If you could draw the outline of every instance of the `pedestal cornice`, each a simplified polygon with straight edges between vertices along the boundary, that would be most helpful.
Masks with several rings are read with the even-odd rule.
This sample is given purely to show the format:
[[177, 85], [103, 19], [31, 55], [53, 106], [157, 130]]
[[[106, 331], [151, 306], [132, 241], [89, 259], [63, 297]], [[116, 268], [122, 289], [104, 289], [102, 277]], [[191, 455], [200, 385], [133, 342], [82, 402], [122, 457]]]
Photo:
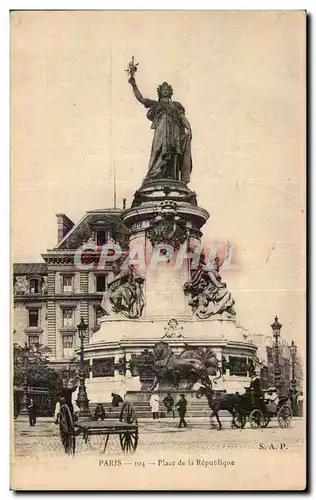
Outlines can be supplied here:
[[[160, 203], [156, 202], [145, 202], [141, 206], [127, 210], [122, 214], [123, 222], [128, 228], [132, 228], [133, 225], [142, 221], [149, 221], [159, 214], [161, 211]], [[199, 229], [204, 225], [210, 216], [210, 215], [205, 209], [182, 202], [177, 202], [177, 214], [185, 220], [189, 222], [194, 222], [194, 226]]]

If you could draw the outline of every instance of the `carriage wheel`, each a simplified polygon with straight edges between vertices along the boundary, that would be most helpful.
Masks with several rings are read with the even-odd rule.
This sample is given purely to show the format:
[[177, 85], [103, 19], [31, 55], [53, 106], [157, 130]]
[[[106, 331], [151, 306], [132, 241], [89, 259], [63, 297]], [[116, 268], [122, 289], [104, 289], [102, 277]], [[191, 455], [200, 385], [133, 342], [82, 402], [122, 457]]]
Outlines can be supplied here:
[[138, 427], [133, 431], [128, 431], [119, 435], [121, 448], [122, 449], [124, 453], [133, 453], [136, 451], [138, 443]]
[[234, 415], [233, 420], [233, 425], [237, 428], [243, 429], [245, 427], [246, 421], [246, 415], [243, 413], [238, 413]]
[[289, 427], [290, 424], [292, 419], [292, 411], [289, 405], [283, 405], [278, 412], [277, 416], [279, 424], [279, 425], [281, 428], [285, 428]]
[[136, 426], [135, 430], [129, 430], [119, 435], [120, 439], [121, 449], [126, 453], [133, 453], [136, 451], [138, 443], [138, 422], [135, 410], [133, 406], [129, 402], [125, 402], [122, 407], [119, 421], [128, 423]]
[[120, 422], [125, 422], [129, 424], [139, 425], [138, 424], [138, 423], [135, 411], [134, 406], [129, 403], [130, 402], [125, 402], [122, 407], [120, 414], [120, 419], [119, 417]]
[[264, 415], [264, 421], [262, 427], [266, 428], [268, 425], [271, 419], [270, 416], [266, 415]]
[[75, 455], [75, 437], [74, 432], [73, 419], [69, 408], [67, 404], [63, 404], [60, 409], [59, 422], [60, 437], [66, 454], [71, 455]]
[[263, 413], [259, 409], [255, 409], [250, 413], [249, 420], [251, 428], [255, 429], [259, 429], [264, 426], [264, 423], [265, 421]]

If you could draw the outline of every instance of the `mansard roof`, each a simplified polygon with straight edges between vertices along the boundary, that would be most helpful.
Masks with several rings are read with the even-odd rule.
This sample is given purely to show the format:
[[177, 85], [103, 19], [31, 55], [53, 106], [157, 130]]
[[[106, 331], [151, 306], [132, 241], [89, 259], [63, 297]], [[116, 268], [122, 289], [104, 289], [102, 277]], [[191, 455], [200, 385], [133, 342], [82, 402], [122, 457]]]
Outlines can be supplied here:
[[106, 226], [110, 227], [119, 234], [123, 233], [127, 231], [121, 220], [122, 209], [114, 208], [110, 208], [106, 209], [89, 210], [78, 223], [74, 225], [57, 245], [53, 250], [76, 249], [78, 248], [91, 237], [94, 225], [99, 225], [103, 223]]
[[47, 274], [47, 268], [46, 263], [42, 262], [43, 263], [14, 263], [13, 266], [13, 271], [14, 275], [43, 275]]

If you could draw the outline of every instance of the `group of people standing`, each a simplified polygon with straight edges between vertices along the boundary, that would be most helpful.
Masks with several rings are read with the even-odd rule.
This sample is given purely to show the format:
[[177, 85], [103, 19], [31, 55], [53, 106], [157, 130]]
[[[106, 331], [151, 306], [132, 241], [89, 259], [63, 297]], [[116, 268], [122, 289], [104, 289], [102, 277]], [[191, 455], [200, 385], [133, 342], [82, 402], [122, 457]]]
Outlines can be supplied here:
[[[174, 400], [169, 391], [167, 395], [162, 401], [167, 411], [167, 414], [170, 414], [172, 411], [173, 418], [175, 418], [175, 409], [177, 409], [179, 414], [179, 423], [178, 428], [187, 427], [187, 422], [186, 424], [185, 418], [187, 407], [187, 401], [184, 394], [181, 394], [179, 401], [175, 404]], [[160, 399], [157, 391], [152, 393], [149, 401], [153, 418], [154, 420], [159, 418], [159, 413]]]

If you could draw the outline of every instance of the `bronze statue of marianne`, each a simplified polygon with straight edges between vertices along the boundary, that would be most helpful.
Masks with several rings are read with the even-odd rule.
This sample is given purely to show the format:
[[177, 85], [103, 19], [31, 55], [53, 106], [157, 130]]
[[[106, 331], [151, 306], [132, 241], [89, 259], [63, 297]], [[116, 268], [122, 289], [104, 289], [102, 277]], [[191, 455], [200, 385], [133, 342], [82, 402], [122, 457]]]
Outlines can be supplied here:
[[181, 181], [186, 184], [189, 182], [192, 169], [191, 147], [192, 133], [190, 125], [185, 115], [185, 108], [178, 102], [172, 101], [173, 89], [167, 82], [162, 83], [158, 88], [158, 100], [154, 100], [143, 97], [137, 86], [133, 71], [128, 81], [131, 85], [136, 99], [148, 109], [147, 117], [152, 123], [151, 128], [154, 129], [154, 133], [148, 171], [145, 181], [163, 178], [172, 178]]

